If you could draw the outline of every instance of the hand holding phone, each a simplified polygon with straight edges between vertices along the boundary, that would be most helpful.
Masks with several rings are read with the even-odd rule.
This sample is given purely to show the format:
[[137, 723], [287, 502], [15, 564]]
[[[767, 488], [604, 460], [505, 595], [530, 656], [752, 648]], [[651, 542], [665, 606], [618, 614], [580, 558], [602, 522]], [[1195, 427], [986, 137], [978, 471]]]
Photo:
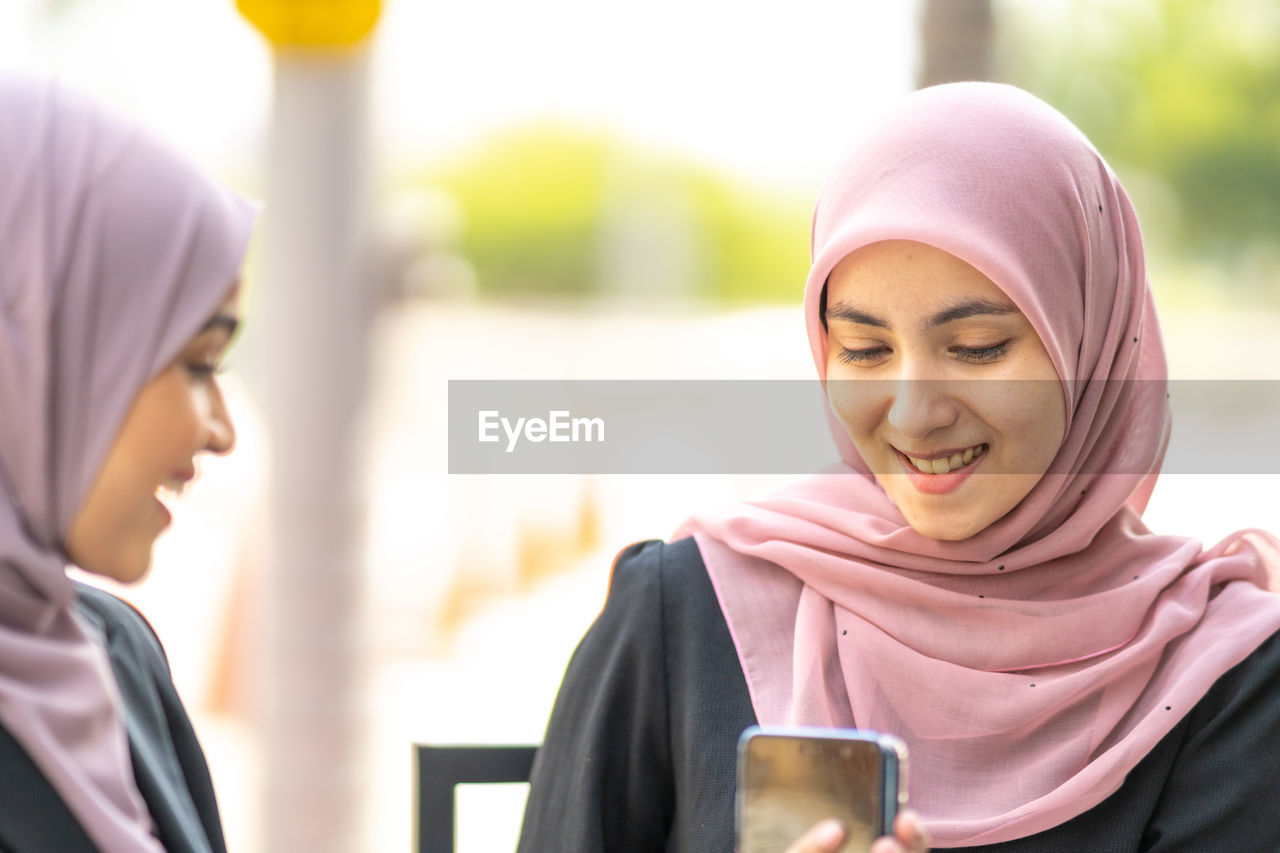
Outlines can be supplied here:
[[737, 819], [738, 853], [783, 853], [794, 842], [824, 819], [838, 818], [849, 831], [840, 853], [865, 853], [876, 838], [891, 831], [895, 815], [905, 804], [905, 745], [895, 737], [872, 732], [845, 729], [773, 728], [752, 727], [743, 733], [739, 743], [739, 770]]
[[[930, 848], [927, 835], [917, 816], [909, 811], [902, 811], [894, 822], [892, 834], [887, 834], [874, 842], [871, 848], [872, 853], [929, 853]], [[838, 819], [828, 819], [816, 825], [789, 846], [785, 853], [838, 853], [843, 849], [846, 833], [844, 825]]]

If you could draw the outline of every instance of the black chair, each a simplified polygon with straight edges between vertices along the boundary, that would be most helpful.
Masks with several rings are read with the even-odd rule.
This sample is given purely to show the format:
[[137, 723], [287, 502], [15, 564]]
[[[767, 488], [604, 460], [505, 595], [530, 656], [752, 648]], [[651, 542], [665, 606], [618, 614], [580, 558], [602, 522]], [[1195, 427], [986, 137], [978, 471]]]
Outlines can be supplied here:
[[537, 747], [532, 745], [510, 746], [446, 746], [416, 745], [417, 770], [417, 853], [453, 853], [455, 841], [455, 786], [459, 784], [528, 782]]

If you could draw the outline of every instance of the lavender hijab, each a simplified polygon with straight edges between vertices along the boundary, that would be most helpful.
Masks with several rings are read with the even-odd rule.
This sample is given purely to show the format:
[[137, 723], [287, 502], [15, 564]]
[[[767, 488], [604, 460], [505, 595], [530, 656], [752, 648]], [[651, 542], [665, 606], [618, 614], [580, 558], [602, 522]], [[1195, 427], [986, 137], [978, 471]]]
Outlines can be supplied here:
[[134, 778], [114, 680], [103, 648], [90, 639], [76, 616], [63, 541], [135, 397], [148, 381], [167, 366], [216, 309], [237, 279], [254, 213], [245, 202], [214, 186], [162, 145], [49, 80], [0, 75], [0, 722], [22, 745], [100, 849], [107, 851], [161, 850]]
[[734, 640], [760, 722], [862, 727], [900, 734], [910, 747], [910, 797], [938, 844], [948, 847], [1003, 842], [1054, 827], [1100, 803], [1218, 679], [1280, 628], [1276, 539], [1259, 532], [1241, 532], [1208, 549], [1192, 539], [1152, 534], [1140, 520], [1168, 440], [1166, 369], [1135, 213], [1116, 176], [1079, 131], [1048, 105], [1010, 86], [966, 82], [912, 93], [877, 123], [828, 176], [815, 210], [805, 312], [815, 366], [825, 382], [827, 341], [818, 306], [828, 274], [840, 259], [861, 246], [895, 238], [931, 244], [968, 262], [1002, 288], [1034, 326], [1057, 370], [1068, 412], [1067, 432], [1049, 474], [1007, 515], [965, 541], [931, 541], [908, 526], [833, 418], [840, 473], [797, 481], [760, 501], [693, 518], [682, 527], [699, 545]]

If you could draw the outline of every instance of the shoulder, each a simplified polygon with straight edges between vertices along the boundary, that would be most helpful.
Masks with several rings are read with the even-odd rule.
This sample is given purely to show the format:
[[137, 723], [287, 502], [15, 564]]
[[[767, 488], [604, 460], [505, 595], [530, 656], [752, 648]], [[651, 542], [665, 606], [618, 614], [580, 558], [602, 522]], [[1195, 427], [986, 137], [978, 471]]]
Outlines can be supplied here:
[[600, 621], [622, 633], [638, 633], [643, 643], [658, 646], [672, 673], [701, 672], [707, 660], [719, 661], [727, 655], [736, 656], [720, 603], [695, 539], [689, 538], [668, 543], [656, 540], [636, 543], [620, 552], [614, 563], [608, 596]]
[[148, 621], [135, 607], [112, 593], [82, 582], [76, 582], [76, 603], [78, 611], [102, 637], [110, 656], [114, 659], [124, 650], [144, 659], [167, 672], [168, 666], [167, 659], [158, 636]]
[[74, 584], [77, 603], [83, 611], [91, 612], [103, 620], [115, 624], [143, 625], [150, 631], [150, 625], [137, 609], [123, 599], [101, 588], [76, 580]]
[[156, 633], [140, 612], [124, 600], [97, 587], [76, 583], [78, 613], [103, 642], [123, 706], [139, 790], [155, 818], [159, 837], [168, 849], [225, 850], [217, 804], [205, 757], [191, 722], [173, 683], [168, 663]]
[[[1230, 801], [1237, 804], [1250, 799], [1273, 804], [1280, 795], [1280, 776], [1274, 772], [1275, 761], [1280, 760], [1280, 633], [1275, 633], [1265, 640], [1245, 659], [1220, 677], [1187, 715], [1177, 757], [1170, 778], [1163, 783], [1168, 801], [1181, 803], [1183, 813], [1189, 808], [1185, 803], [1195, 798], [1207, 778], [1233, 777], [1230, 786], [1219, 786], [1212, 801], [1217, 805]], [[1272, 844], [1280, 844], [1279, 825], [1273, 832]], [[1185, 814], [1178, 814], [1170, 820], [1185, 820]], [[1178, 797], [1169, 796], [1170, 791], [1179, 793]]]
[[1192, 711], [1193, 721], [1208, 722], [1216, 718], [1235, 717], [1242, 714], [1250, 716], [1254, 713], [1280, 722], [1280, 631], [1267, 638], [1246, 658], [1219, 678]]
[[149, 622], [134, 606], [123, 599], [103, 589], [78, 581], [75, 583], [77, 604], [82, 613], [111, 628], [137, 634], [158, 644], [158, 637]]
[[1280, 689], [1280, 680], [1273, 677], [1280, 674], [1280, 631], [1276, 631], [1267, 639], [1244, 661], [1228, 674], [1250, 681], [1254, 681], [1260, 678]]
[[1158, 841], [1147, 850], [1280, 850], [1280, 825], [1273, 820], [1274, 804], [1280, 796], [1280, 775], [1273, 770], [1280, 758], [1280, 634], [1272, 634], [1243, 661], [1220, 677], [1169, 737], [1176, 749], [1164, 773], [1147, 772], [1158, 747], [1130, 775], [1159, 797], [1144, 830], [1146, 838]]
[[691, 538], [668, 543], [658, 540], [639, 542], [625, 548], [615, 558], [610, 577], [609, 591], [600, 620], [617, 625], [633, 625], [650, 635], [655, 627], [682, 633], [694, 627], [700, 635], [723, 621], [718, 600], [696, 541]]
[[610, 576], [609, 599], [618, 595], [648, 594], [663, 597], [693, 592], [703, 585], [709, 590], [710, 584], [700, 551], [692, 537], [669, 543], [658, 540], [637, 542], [623, 549], [615, 558]]
[[611, 569], [608, 592], [604, 605], [585, 639], [585, 646], [607, 649], [611, 656], [626, 647], [644, 658], [664, 658], [667, 637], [678, 637], [684, 645], [690, 633], [700, 636], [724, 621], [715, 594], [696, 543], [690, 539], [669, 543], [653, 540], [634, 543], [618, 553]]

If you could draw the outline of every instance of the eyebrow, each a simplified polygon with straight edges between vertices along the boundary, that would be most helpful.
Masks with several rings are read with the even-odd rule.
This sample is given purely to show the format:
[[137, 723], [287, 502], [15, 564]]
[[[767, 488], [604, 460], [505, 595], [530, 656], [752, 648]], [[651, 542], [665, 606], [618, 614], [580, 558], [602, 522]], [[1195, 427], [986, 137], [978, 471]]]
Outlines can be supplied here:
[[[976, 316], [991, 315], [1004, 315], [1018, 313], [1018, 309], [1010, 304], [983, 299], [973, 299], [964, 301], [940, 312], [926, 321], [925, 328], [935, 328], [951, 322]], [[845, 302], [827, 308], [826, 316], [827, 320], [834, 319], [885, 329], [892, 328], [887, 321], [862, 311]]]

